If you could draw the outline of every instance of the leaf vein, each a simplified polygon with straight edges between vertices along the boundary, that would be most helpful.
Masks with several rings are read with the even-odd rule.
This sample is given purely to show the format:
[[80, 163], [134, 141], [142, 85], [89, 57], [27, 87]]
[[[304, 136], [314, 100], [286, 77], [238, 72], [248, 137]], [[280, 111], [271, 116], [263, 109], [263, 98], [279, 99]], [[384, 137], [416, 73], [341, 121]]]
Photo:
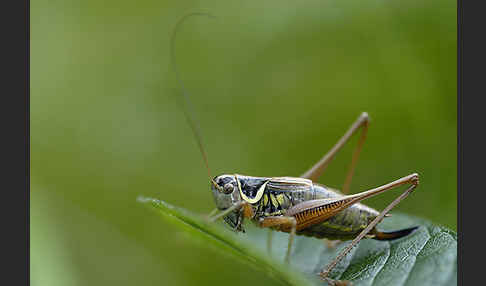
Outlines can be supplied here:
[[388, 253], [387, 257], [385, 261], [380, 268], [376, 274], [376, 275], [373, 276], [371, 281], [370, 286], [372, 286], [374, 283], [375, 279], [385, 266], [387, 263], [391, 255], [391, 245], [388, 241]]
[[392, 243], [388, 242], [388, 251], [389, 249], [387, 259], [386, 258], [385, 262], [378, 272], [374, 276], [371, 284], [369, 285], [372, 286], [374, 284], [375, 280], [375, 279], [380, 273], [387, 264], [389, 259], [390, 259], [391, 255], [391, 244]]
[[417, 258], [424, 249], [427, 244], [431, 242], [432, 238], [431, 232], [429, 231], [428, 227], [425, 227], [425, 229], [427, 232], [429, 236], [427, 239], [427, 240], [423, 245], [419, 251], [415, 256], [415, 260], [413, 265], [408, 274], [405, 280], [402, 285], [404, 286], [407, 285], [407, 281], [408, 282], [411, 275], [410, 275], [413, 271], [417, 264], [417, 262], [416, 264]]

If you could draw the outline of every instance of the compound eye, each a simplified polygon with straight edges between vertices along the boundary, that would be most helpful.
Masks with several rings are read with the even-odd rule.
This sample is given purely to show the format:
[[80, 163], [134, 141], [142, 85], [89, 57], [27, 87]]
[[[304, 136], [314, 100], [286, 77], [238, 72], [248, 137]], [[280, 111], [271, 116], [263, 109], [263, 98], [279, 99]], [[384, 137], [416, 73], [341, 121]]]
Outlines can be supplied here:
[[225, 184], [223, 188], [223, 192], [226, 194], [231, 194], [234, 190], [234, 185], [230, 183], [226, 183], [228, 184]]

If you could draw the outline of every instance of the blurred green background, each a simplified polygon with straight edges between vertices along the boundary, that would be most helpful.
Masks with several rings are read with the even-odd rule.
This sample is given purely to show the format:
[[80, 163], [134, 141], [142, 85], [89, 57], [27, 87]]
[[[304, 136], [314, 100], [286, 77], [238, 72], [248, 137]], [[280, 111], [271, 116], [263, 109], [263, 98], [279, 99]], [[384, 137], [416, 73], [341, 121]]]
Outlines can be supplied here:
[[[363, 110], [373, 118], [352, 186], [352, 192], [363, 191], [414, 172], [421, 173], [421, 187], [394, 210], [428, 219], [456, 230], [456, 1], [337, 1], [93, 1], [31, 1], [31, 285], [275, 285], [264, 274], [202, 245], [195, 244], [181, 232], [135, 201], [138, 195], [152, 196], [199, 213], [208, 213], [214, 206], [204, 165], [190, 130], [177, 102], [177, 85], [169, 64], [169, 38], [177, 20], [189, 12], [210, 12], [218, 18], [192, 17], [182, 26], [176, 43], [179, 68], [196, 110], [213, 173], [233, 172], [259, 176], [298, 176], [330, 149]], [[342, 186], [356, 138], [335, 159], [319, 182], [335, 187]], [[381, 210], [399, 193], [393, 191], [365, 203]]]

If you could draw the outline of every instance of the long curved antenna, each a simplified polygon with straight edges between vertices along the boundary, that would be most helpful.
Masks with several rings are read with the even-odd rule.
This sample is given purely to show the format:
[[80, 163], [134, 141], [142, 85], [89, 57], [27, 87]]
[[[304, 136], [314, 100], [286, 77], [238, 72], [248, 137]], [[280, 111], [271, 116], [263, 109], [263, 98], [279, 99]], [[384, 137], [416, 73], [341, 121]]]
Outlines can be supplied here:
[[179, 83], [186, 108], [183, 108], [184, 115], [190, 127], [197, 142], [206, 167], [207, 169], [208, 175], [212, 183], [216, 186], [218, 190], [222, 191], [221, 187], [215, 183], [211, 175], [211, 174], [207, 157], [205, 150], [203, 146], [200, 128], [197, 123], [197, 120], [193, 120], [190, 114], [194, 114], [193, 108], [187, 92], [184, 85], [182, 80], [181, 80], [177, 66], [175, 54], [175, 41], [180, 25], [188, 18], [192, 16], [206, 16], [210, 18], [216, 18], [212, 15], [207, 13], [198, 12], [194, 13], [191, 13], [184, 16], [178, 21], [174, 29], [170, 42], [170, 47], [171, 65], [176, 76], [177, 82]]

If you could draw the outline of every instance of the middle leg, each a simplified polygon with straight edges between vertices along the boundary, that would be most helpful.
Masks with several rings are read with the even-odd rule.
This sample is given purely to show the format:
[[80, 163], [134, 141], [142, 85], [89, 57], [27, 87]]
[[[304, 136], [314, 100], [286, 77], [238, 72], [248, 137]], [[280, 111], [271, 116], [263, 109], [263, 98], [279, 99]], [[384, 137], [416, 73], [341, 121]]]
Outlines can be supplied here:
[[[296, 231], [297, 222], [295, 218], [290, 216], [271, 216], [269, 217], [261, 218], [258, 225], [263, 228], [268, 227], [266, 228], [277, 227], [282, 227], [290, 230], [289, 234], [289, 238], [287, 250], [285, 257], [285, 262], [288, 263], [290, 257], [291, 249]], [[269, 235], [269, 239], [271, 239], [270, 234]]]

